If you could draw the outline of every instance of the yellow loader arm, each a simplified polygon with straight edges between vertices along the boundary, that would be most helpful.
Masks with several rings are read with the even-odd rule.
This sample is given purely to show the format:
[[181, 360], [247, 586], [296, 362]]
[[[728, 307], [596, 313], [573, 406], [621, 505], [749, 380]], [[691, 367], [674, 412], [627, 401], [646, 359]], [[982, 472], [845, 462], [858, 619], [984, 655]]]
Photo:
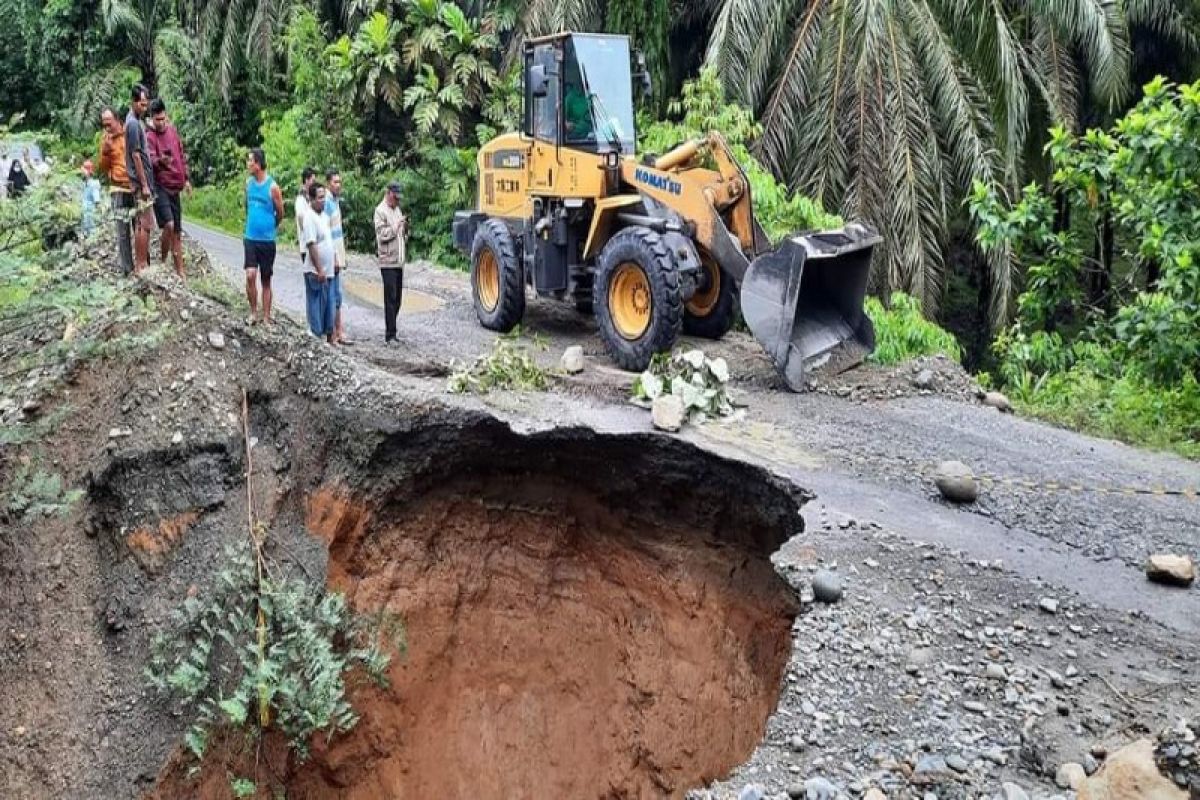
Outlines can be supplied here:
[[[854, 223], [834, 231], [788, 236], [773, 250], [754, 214], [748, 178], [722, 136], [711, 132], [706, 138], [690, 141], [655, 159], [653, 166], [627, 161], [623, 167], [625, 180], [678, 215], [692, 227], [692, 237], [703, 261], [709, 257], [738, 285], [741, 313], [749, 328], [771, 357], [790, 388], [802, 391], [812, 370], [826, 368], [837, 373], [860, 362], [874, 347], [874, 327], [863, 309], [873, 247], [882, 240], [874, 233]], [[705, 155], [711, 160], [711, 166], [702, 165]]]

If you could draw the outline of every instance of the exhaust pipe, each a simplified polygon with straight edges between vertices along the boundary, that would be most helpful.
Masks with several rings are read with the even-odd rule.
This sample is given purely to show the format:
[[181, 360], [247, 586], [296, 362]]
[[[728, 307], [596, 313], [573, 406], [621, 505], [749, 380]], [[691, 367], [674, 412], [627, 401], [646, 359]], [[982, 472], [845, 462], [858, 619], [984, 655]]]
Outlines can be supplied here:
[[875, 347], [874, 327], [863, 309], [873, 248], [883, 239], [860, 224], [851, 224], [837, 230], [798, 235], [785, 239], [778, 248], [757, 258], [749, 265], [741, 286], [741, 308], [748, 327], [767, 352], [790, 389], [797, 392], [806, 389], [806, 376], [817, 369], [837, 374], [860, 363]]

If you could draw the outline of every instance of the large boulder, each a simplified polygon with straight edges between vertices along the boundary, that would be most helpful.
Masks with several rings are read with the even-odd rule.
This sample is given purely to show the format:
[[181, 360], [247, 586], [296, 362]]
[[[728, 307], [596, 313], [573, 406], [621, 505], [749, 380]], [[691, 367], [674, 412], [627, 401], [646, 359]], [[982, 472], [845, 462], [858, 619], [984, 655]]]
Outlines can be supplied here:
[[977, 499], [979, 488], [971, 469], [961, 462], [957, 461], [944, 461], [939, 465], [934, 478], [935, 484], [944, 498], [955, 503], [971, 503]]
[[1077, 791], [1077, 800], [1188, 800], [1188, 794], [1159, 772], [1154, 760], [1154, 743], [1149, 739], [1141, 739], [1122, 748], [1108, 758], [1103, 767], [1092, 776], [1081, 783]]

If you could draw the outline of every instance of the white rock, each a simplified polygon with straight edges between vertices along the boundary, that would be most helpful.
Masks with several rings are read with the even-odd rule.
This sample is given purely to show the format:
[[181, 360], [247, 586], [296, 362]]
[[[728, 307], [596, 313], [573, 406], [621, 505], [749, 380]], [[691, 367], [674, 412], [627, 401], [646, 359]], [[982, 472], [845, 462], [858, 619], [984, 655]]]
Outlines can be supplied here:
[[223, 350], [226, 345], [225, 339], [222, 333], [214, 331], [208, 334], [207, 341], [212, 348], [218, 350]]
[[1087, 777], [1084, 768], [1080, 764], [1072, 762], [1061, 764], [1056, 773], [1055, 781], [1058, 788], [1076, 790], [1079, 786]]
[[682, 400], [675, 395], [667, 394], [654, 399], [651, 409], [653, 426], [658, 429], [673, 432], [679, 431], [684, 421], [684, 408]]
[[1154, 582], [1170, 585], [1183, 586], [1189, 586], [1196, 580], [1196, 566], [1190, 557], [1185, 555], [1155, 554], [1148, 559], [1145, 569], [1148, 579]]
[[569, 374], [578, 374], [584, 370], [584, 356], [582, 346], [577, 345], [566, 348], [561, 358], [560, 363], [561, 368]]
[[173, 434], [172, 440], [172, 444], [178, 445], [182, 443], [184, 439], [183, 433], [178, 431]]

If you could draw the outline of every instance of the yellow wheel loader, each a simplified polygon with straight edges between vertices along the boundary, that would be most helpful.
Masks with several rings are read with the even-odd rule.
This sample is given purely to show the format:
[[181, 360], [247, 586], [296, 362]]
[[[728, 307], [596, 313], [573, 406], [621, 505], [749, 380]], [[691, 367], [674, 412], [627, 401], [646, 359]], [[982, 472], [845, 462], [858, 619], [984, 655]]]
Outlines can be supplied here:
[[773, 248], [755, 218], [748, 179], [719, 132], [682, 144], [662, 155], [636, 158], [632, 79], [650, 84], [640, 56], [637, 75], [626, 36], [567, 33], [527, 41], [524, 50], [524, 117], [522, 131], [499, 136], [480, 149], [478, 208], [455, 213], [453, 232], [456, 246], [470, 257], [474, 308], [482, 326], [505, 333], [522, 321], [528, 285], [539, 295], [572, 301], [581, 312], [594, 313], [608, 354], [622, 369], [644, 370], [655, 353], [670, 350], [680, 333], [718, 340], [734, 325], [738, 309], [792, 390], [803, 390], [809, 370], [824, 366], [838, 371], [859, 362], [874, 347], [874, 330], [863, 309], [872, 249], [880, 238], [860, 226], [790, 237]]

